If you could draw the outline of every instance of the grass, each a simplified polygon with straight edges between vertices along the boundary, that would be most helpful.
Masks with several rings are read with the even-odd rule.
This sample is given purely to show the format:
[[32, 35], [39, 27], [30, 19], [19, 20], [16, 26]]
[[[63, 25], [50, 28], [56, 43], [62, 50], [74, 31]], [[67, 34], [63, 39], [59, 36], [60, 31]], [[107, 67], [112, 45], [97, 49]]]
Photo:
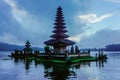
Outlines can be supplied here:
[[29, 60], [36, 60], [42, 62], [47, 62], [60, 63], [74, 63], [88, 61], [96, 61], [98, 59], [94, 57], [81, 57], [79, 58], [73, 58], [68, 61], [67, 60], [53, 59], [48, 59], [34, 58], [26, 58]]
[[93, 61], [97, 60], [97, 59], [93, 57], [88, 57], [90, 58], [87, 58], [75, 59], [70, 62], [76, 63], [77, 62], [89, 61]]

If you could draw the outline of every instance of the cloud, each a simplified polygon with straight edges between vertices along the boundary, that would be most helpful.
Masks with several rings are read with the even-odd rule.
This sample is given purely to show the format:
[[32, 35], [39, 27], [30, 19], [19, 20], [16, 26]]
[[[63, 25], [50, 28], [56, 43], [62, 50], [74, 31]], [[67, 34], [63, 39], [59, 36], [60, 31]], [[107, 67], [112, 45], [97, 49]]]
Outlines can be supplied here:
[[72, 40], [76, 42], [79, 42], [84, 39], [90, 36], [90, 32], [89, 34], [86, 30], [86, 32], [78, 34], [74, 36], [69, 37], [68, 39]]
[[[71, 1], [74, 5], [79, 7], [79, 9], [80, 7], [82, 11], [88, 12], [91, 7], [91, 4], [93, 0], [71, 0]], [[69, 1], [70, 0], [68, 0], [68, 1]]]
[[[7, 9], [6, 8], [10, 9], [7, 11], [2, 9], [2, 12], [3, 10], [5, 14], [2, 15], [7, 15], [9, 14], [9, 16], [6, 16], [8, 17], [2, 19], [2, 22], [3, 20], [5, 24], [0, 24], [0, 25], [2, 28], [1, 32], [3, 30], [2, 35], [0, 31], [1, 36], [0, 37], [5, 37], [2, 39], [0, 39], [1, 42], [4, 42], [18, 44], [24, 44], [24, 42], [29, 39], [33, 46], [34, 45], [38, 46], [43, 45], [44, 40], [47, 40], [47, 37], [50, 38], [49, 37], [49, 30], [51, 30], [52, 29], [50, 25], [51, 21], [47, 18], [44, 16], [39, 15], [41, 14], [36, 15], [32, 14], [28, 11], [27, 11], [25, 7], [24, 8], [19, 4], [17, 4], [17, 0], [4, 0], [4, 5], [6, 5], [8, 6], [3, 8]], [[8, 38], [7, 37], [8, 34], [8, 37], [12, 37], [10, 39]], [[33, 7], [32, 11], [34, 9]], [[8, 31], [9, 33], [9, 34], [7, 33]], [[1, 22], [1, 18], [0, 20]], [[47, 36], [46, 38], [45, 36]], [[39, 42], [40, 44], [38, 44]], [[4, 26], [6, 27], [3, 27]], [[43, 39], [40, 39], [41, 38]], [[6, 39], [8, 40], [5, 40]]]
[[119, 37], [120, 31], [118, 30], [106, 29], [102, 29], [96, 32], [94, 33], [96, 34], [92, 34], [92, 36], [86, 32], [87, 33], [82, 33], [75, 36], [70, 37], [69, 39], [72, 40], [76, 41], [78, 45], [82, 48], [95, 48], [93, 47], [98, 48], [102, 48], [107, 45], [109, 44], [113, 44], [120, 43], [120, 38]]
[[79, 35], [72, 36], [67, 39], [72, 40], [76, 42], [80, 42], [81, 40], [81, 36], [83, 35], [77, 34]]
[[120, 0], [105, 0], [108, 1], [118, 3], [120, 3]]
[[79, 43], [80, 42], [83, 40], [84, 40], [93, 35], [98, 31], [102, 30], [102, 29], [106, 28], [106, 26], [102, 26], [96, 25], [96, 26], [95, 28], [93, 24], [97, 23], [103, 20], [112, 16], [113, 16], [113, 13], [109, 13], [101, 16], [99, 17], [98, 18], [96, 14], [89, 13], [91, 14], [83, 15], [79, 15], [78, 18], [80, 19], [76, 19], [77, 23], [81, 26], [82, 24], [82, 27], [80, 27], [79, 33], [74, 35], [69, 38], [71, 40], [73, 40]]
[[90, 14], [84, 15], [80, 15], [78, 16], [82, 24], [83, 23], [88, 24], [92, 23], [96, 23], [101, 21], [112, 16], [112, 14], [110, 13], [103, 15], [99, 17], [96, 16], [98, 15], [91, 13]]
[[13, 35], [9, 33], [5, 33], [2, 35], [0, 35], [0, 40], [1, 42], [5, 42], [11, 44], [15, 44], [20, 45], [24, 43], [19, 40]]
[[105, 46], [105, 45], [112, 44], [116, 43], [114, 44], [119, 43], [120, 43], [120, 36], [119, 38], [120, 31], [118, 30], [105, 29], [101, 29], [103, 30], [98, 31], [92, 36], [87, 37], [86, 39], [80, 41], [82, 42], [78, 43], [82, 46], [80, 47], [84, 47], [85, 49], [85, 47], [92, 48], [96, 47], [97, 48], [101, 48]]
[[[42, 18], [41, 16], [42, 20], [38, 19], [37, 16], [31, 14], [26, 10], [18, 6], [17, 2], [14, 0], [4, 0], [11, 8], [12, 9], [11, 12], [14, 18], [14, 20], [15, 18], [17, 22], [25, 29], [29, 30], [31, 32], [35, 33], [39, 33], [39, 29], [43, 27], [44, 26], [46, 26], [46, 24], [44, 24], [44, 21], [48, 21], [44, 19], [46, 18]], [[40, 31], [45, 33], [45, 31], [44, 30]]]

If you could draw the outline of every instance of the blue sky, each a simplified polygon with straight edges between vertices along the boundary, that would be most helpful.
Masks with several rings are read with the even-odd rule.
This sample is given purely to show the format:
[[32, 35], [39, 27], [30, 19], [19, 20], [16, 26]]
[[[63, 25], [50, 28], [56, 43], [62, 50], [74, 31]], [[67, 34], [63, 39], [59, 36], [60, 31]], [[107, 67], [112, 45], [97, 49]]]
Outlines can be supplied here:
[[25, 40], [30, 40], [30, 41], [33, 46], [37, 46], [42, 47], [44, 46], [43, 42], [49, 39], [53, 29], [56, 12], [57, 7], [60, 6], [63, 8], [63, 13], [65, 18], [65, 22], [67, 27], [68, 33], [70, 35], [69, 39], [75, 41], [77, 45], [81, 48], [92, 48], [96, 47], [99, 48], [103, 47], [108, 44], [111, 44], [116, 43], [114, 44], [120, 43], [120, 21], [120, 0], [0, 0], [0, 42], [3, 42], [12, 44], [23, 45], [27, 41]]

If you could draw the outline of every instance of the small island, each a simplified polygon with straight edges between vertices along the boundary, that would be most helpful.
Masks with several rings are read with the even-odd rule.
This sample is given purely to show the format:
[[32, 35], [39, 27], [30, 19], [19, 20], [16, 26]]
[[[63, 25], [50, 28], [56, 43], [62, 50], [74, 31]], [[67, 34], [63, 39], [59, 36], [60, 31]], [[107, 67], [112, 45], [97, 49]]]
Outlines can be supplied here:
[[[33, 59], [39, 61], [46, 62], [63, 63], [74, 63], [84, 61], [95, 61], [105, 59], [107, 59], [107, 57], [104, 53], [103, 55], [103, 51], [99, 51], [99, 54], [94, 57], [92, 55], [91, 57], [90, 50], [81, 52], [76, 44], [75, 46], [75, 42], [68, 39], [69, 35], [65, 33], [69, 32], [66, 30], [66, 27], [64, 21], [65, 21], [63, 15], [62, 8], [60, 6], [57, 8], [57, 12], [55, 21], [54, 26], [54, 30], [51, 32], [53, 33], [50, 37], [52, 38], [49, 40], [44, 42], [44, 43], [46, 46], [44, 48], [44, 52], [40, 52], [39, 50], [34, 50], [31, 48], [29, 47], [31, 46], [29, 41], [27, 40], [26, 44], [25, 45], [26, 47], [22, 50], [15, 50], [15, 51], [11, 53], [10, 57], [17, 58]], [[70, 47], [70, 51], [69, 49]]]

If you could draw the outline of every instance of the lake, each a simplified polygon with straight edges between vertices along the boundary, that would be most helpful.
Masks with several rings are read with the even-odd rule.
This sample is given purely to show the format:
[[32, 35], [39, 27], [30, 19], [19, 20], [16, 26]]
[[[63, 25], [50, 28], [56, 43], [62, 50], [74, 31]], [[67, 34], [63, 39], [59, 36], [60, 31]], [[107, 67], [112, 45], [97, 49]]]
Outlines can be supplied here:
[[[107, 54], [108, 58], [106, 61], [94, 62], [84, 62], [68, 65], [70, 64], [65, 64], [47, 63], [37, 62], [32, 60], [12, 59], [6, 55], [11, 54], [11, 52], [7, 51], [1, 51], [0, 54], [0, 80], [120, 80], [120, 52], [103, 52]], [[95, 53], [95, 52], [93, 52], [92, 54], [94, 57]]]

